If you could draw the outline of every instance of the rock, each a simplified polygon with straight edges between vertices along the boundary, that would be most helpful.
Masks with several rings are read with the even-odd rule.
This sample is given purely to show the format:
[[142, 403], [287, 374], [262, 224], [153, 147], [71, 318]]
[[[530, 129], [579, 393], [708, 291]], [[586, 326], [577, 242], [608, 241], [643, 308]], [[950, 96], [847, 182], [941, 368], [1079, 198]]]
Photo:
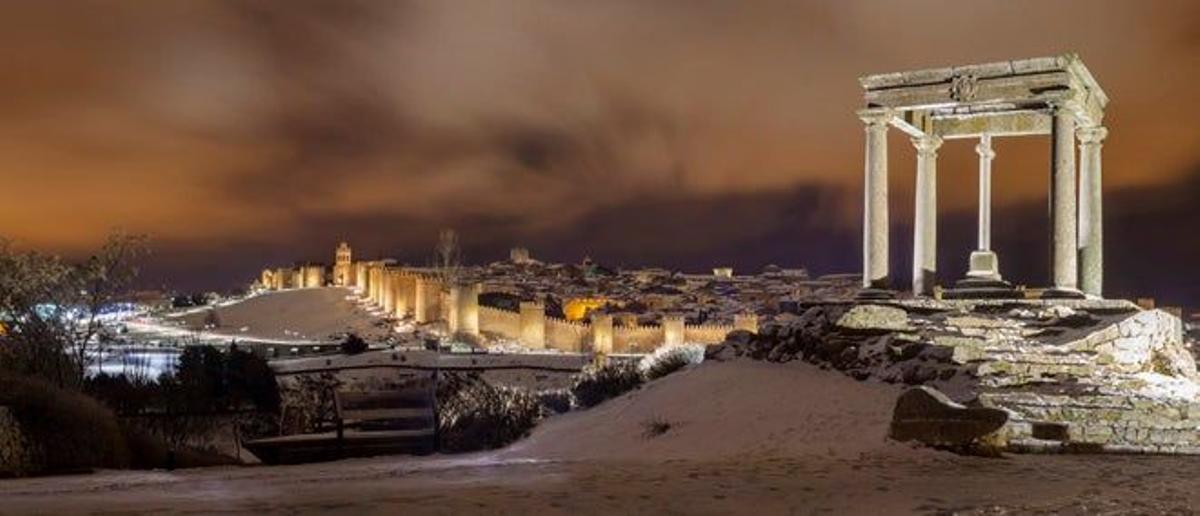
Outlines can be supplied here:
[[836, 325], [840, 328], [854, 330], [892, 331], [905, 331], [910, 330], [909, 319], [907, 312], [899, 308], [881, 305], [864, 304], [855, 306], [838, 318]]
[[898, 441], [916, 441], [930, 446], [962, 449], [982, 442], [985, 438], [1001, 429], [1008, 420], [1008, 414], [1003, 409], [980, 407], [966, 407], [951, 400], [944, 394], [930, 387], [920, 386], [907, 391], [898, 398], [894, 411], [889, 436]]
[[730, 332], [726, 337], [726, 341], [742, 345], [747, 345], [753, 341], [755, 337], [754, 333], [741, 329]]
[[1069, 317], [1075, 315], [1077, 312], [1073, 309], [1064, 305], [1052, 305], [1042, 310], [1039, 310], [1036, 314], [1036, 318], [1045, 320], [1052, 319], [1059, 319]]
[[727, 342], [707, 346], [705, 350], [705, 361], [710, 360], [719, 362], [732, 360], [738, 357], [739, 353], [737, 348], [733, 343]]
[[1007, 315], [1010, 317], [1018, 319], [1033, 319], [1037, 318], [1037, 314], [1031, 310], [1023, 308], [1014, 308], [1009, 311]]

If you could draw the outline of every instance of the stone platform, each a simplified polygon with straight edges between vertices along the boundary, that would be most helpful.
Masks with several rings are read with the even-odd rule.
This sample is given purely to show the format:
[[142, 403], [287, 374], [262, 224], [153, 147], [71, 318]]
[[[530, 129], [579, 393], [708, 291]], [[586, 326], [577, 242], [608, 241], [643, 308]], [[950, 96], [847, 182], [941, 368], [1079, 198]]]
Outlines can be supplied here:
[[1200, 383], [1191, 351], [1184, 342], [1181, 320], [1161, 310], [1143, 310], [1128, 301], [1087, 299], [1035, 300], [978, 299], [974, 300], [911, 299], [806, 305], [799, 315], [788, 315], [762, 327], [759, 335], [732, 335], [726, 343], [710, 350], [712, 357], [745, 356], [772, 361], [802, 360], [833, 368], [859, 379], [935, 388], [965, 406], [1003, 409], [1009, 416], [1007, 423], [987, 441], [1009, 451], [1060, 451], [1162, 453], [1200, 453]]
[[[1168, 453], [1200, 453], [1200, 385], [1193, 356], [1183, 343], [1181, 320], [1161, 310], [1142, 311], [1128, 302], [1078, 299], [1011, 302], [996, 300], [956, 301], [913, 301], [855, 308], [861, 311], [904, 309], [909, 329], [900, 333], [951, 350], [950, 361], [972, 368], [975, 404], [1007, 410], [1011, 417], [998, 436], [1008, 449], [1032, 451], [1106, 451]], [[894, 319], [878, 326], [882, 329], [897, 326]], [[910, 315], [909, 309], [939, 312]]]

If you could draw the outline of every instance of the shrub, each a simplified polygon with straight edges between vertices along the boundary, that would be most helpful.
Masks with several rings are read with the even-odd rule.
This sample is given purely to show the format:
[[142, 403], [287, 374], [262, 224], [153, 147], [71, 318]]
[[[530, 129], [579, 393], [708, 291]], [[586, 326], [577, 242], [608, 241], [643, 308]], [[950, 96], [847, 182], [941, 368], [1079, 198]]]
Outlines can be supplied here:
[[586, 408], [590, 408], [604, 401], [615, 397], [637, 388], [645, 381], [636, 363], [621, 361], [611, 361], [607, 364], [602, 366], [590, 365], [577, 375], [571, 389], [577, 405]]
[[522, 389], [491, 385], [476, 374], [446, 373], [438, 386], [439, 450], [446, 452], [465, 452], [502, 447], [527, 435], [542, 417], [541, 406], [536, 396]]
[[349, 333], [341, 344], [341, 350], [343, 354], [350, 355], [354, 355], [362, 353], [368, 350], [368, 343], [356, 334], [354, 333]]
[[99, 467], [112, 468], [126, 468], [130, 462], [129, 452], [120, 427], [113, 412], [100, 403], [80, 393], [57, 387], [44, 380], [30, 377], [0, 376], [0, 405], [8, 406], [20, 425], [23, 433], [33, 446], [35, 459], [43, 472], [62, 472]]
[[639, 369], [647, 380], [654, 380], [671, 374], [687, 366], [701, 363], [704, 359], [705, 347], [697, 344], [682, 344], [684, 345], [666, 346], [658, 348], [651, 354], [644, 357], [639, 363]]
[[648, 439], [660, 436], [666, 433], [673, 428], [674, 424], [664, 419], [656, 416], [648, 420], [643, 421], [641, 425], [643, 429], [643, 437]]
[[550, 389], [537, 392], [537, 396], [545, 414], [548, 415], [562, 414], [570, 411], [572, 403], [572, 395], [569, 389]]

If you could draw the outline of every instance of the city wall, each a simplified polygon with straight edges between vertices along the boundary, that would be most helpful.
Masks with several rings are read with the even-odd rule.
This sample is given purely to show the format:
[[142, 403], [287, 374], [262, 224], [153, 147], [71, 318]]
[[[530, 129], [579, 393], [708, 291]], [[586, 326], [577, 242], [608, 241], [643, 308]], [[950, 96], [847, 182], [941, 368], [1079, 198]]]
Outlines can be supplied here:
[[[479, 338], [486, 342], [508, 342], [532, 350], [547, 349], [573, 353], [592, 352], [626, 354], [650, 353], [662, 345], [697, 344], [715, 344], [723, 341], [728, 333], [738, 328], [757, 332], [757, 317], [753, 315], [738, 315], [733, 324], [687, 324], [681, 315], [664, 316], [661, 325], [640, 325], [633, 318], [624, 317], [615, 325], [612, 316], [603, 314], [588, 319], [572, 320], [547, 316], [542, 302], [523, 302], [517, 312], [479, 305], [480, 285], [448, 285], [431, 270], [402, 267], [382, 261], [341, 264], [342, 274], [335, 278], [349, 284], [367, 302], [385, 317], [411, 320], [419, 324], [442, 323], [450, 334]], [[316, 266], [305, 266], [292, 269], [270, 269], [263, 272], [261, 283], [267, 289], [303, 288], [325, 284]]]

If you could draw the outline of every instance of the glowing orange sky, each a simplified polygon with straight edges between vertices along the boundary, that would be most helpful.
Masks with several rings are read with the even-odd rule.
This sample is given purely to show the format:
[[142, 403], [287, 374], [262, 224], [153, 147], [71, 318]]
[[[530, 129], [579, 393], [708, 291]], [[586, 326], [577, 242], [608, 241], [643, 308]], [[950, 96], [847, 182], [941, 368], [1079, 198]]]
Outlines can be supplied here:
[[[104, 1], [6, 2], [0, 8], [0, 117], [0, 233], [27, 245], [68, 251], [96, 243], [113, 226], [148, 233], [160, 241], [200, 245], [242, 242], [278, 248], [310, 238], [304, 222], [369, 219], [416, 221], [431, 227], [486, 217], [496, 222], [496, 240], [567, 227], [595, 210], [650, 196], [696, 198], [733, 192], [751, 194], [819, 184], [834, 192], [829, 222], [851, 229], [858, 225], [863, 130], [854, 113], [862, 101], [856, 77], [871, 73], [1078, 52], [1111, 98], [1103, 166], [1108, 191], [1177, 181], [1200, 165], [1200, 3], [1110, 1], [722, 2], [710, 1], [321, 2], [306, 1]], [[998, 142], [994, 194], [1003, 206], [1045, 198], [1048, 144], [1038, 138]], [[943, 147], [939, 198], [946, 211], [974, 210], [974, 142], [960, 141]], [[906, 138], [892, 131], [893, 216], [909, 218], [914, 157]], [[396, 225], [390, 240], [405, 246], [409, 229]]]

